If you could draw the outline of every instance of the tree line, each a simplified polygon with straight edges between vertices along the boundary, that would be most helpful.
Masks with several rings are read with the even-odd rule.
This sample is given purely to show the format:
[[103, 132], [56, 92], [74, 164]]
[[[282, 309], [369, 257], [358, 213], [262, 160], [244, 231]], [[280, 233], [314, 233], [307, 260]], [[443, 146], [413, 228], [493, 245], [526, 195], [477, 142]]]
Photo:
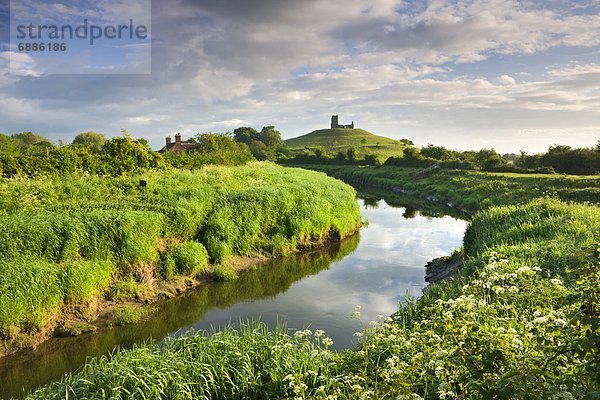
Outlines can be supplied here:
[[186, 142], [194, 144], [192, 151], [179, 153], [154, 151], [143, 138], [135, 139], [123, 128], [121, 136], [108, 139], [102, 134], [94, 132], [79, 133], [69, 145], [60, 141], [58, 145], [40, 135], [30, 132], [23, 132], [10, 135], [0, 134], [0, 174], [4, 177], [47, 175], [61, 173], [87, 173], [96, 175], [117, 176], [138, 173], [149, 170], [175, 168], [193, 169], [209, 164], [232, 165], [240, 165], [252, 160], [271, 160], [287, 155], [287, 150], [279, 132], [272, 125], [263, 128], [260, 132], [248, 127], [238, 128], [232, 133], [199, 133]]
[[100, 133], [92, 132], [79, 133], [70, 144], [54, 144], [46, 138], [31, 132], [22, 132], [9, 136], [0, 133], [0, 174], [4, 177], [45, 175], [60, 173], [86, 173], [98, 175], [115, 176], [137, 173], [149, 170], [174, 168], [193, 169], [209, 164], [240, 165], [252, 160], [273, 160], [285, 164], [317, 164], [415, 167], [419, 168], [436, 167], [448, 169], [479, 170], [497, 172], [538, 173], [595, 174], [600, 172], [600, 140], [596, 146], [585, 148], [574, 148], [563, 145], [553, 145], [543, 154], [529, 154], [523, 151], [518, 154], [500, 154], [493, 149], [483, 149], [476, 151], [458, 151], [439, 146], [429, 145], [417, 149], [409, 139], [401, 140], [406, 146], [401, 155], [390, 157], [386, 160], [379, 154], [362, 154], [354, 147], [330, 155], [323, 147], [307, 149], [300, 153], [292, 154], [281, 137], [281, 133], [273, 126], [265, 126], [259, 131], [250, 127], [239, 127], [232, 132], [222, 133], [199, 133], [189, 140], [194, 146], [191, 151], [179, 153], [153, 151], [144, 138], [134, 139], [126, 130], [122, 130], [122, 135], [109, 139]]
[[550, 146], [547, 152], [539, 154], [529, 154], [523, 151], [518, 154], [499, 154], [494, 148], [475, 151], [463, 151], [451, 150], [441, 146], [430, 145], [419, 148], [413, 146], [412, 142], [404, 139], [405, 147], [402, 155], [389, 157], [385, 162], [379, 154], [367, 154], [360, 157], [357, 148], [351, 148], [331, 155], [322, 147], [311, 149], [306, 149], [301, 153], [282, 161], [289, 164], [309, 164], [391, 166], [410, 167], [418, 168], [437, 167], [448, 169], [478, 170], [494, 172], [539, 173], [547, 174], [558, 173], [581, 175], [588, 175], [600, 173], [600, 140], [596, 146], [585, 148], [574, 148], [563, 145], [556, 145]]

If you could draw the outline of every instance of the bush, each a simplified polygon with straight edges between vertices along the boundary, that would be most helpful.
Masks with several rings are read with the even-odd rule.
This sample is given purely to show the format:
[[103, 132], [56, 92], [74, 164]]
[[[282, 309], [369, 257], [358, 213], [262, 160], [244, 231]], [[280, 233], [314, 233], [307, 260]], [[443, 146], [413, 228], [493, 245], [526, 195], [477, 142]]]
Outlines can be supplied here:
[[201, 243], [193, 242], [186, 242], [180, 244], [173, 249], [173, 258], [177, 272], [182, 275], [187, 275], [199, 272], [205, 269], [208, 264], [208, 254], [206, 248]]

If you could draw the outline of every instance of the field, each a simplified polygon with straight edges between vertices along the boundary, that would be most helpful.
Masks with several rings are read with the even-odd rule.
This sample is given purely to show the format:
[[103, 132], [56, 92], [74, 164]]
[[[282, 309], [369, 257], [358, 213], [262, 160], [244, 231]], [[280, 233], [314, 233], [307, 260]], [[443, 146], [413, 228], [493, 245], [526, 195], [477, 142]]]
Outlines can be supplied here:
[[[599, 352], [598, 317], [600, 312], [599, 285], [600, 209], [594, 205], [562, 202], [553, 198], [523, 199], [537, 194], [533, 189], [546, 185], [553, 187], [559, 195], [587, 200], [586, 189], [597, 190], [597, 180], [590, 178], [537, 181], [522, 180], [518, 177], [465, 174], [451, 186], [447, 180], [461, 177], [444, 175], [437, 182], [430, 177], [415, 187], [415, 195], [440, 196], [450, 187], [447, 199], [468, 199], [459, 205], [478, 208], [465, 235], [462, 254], [466, 266], [454, 280], [432, 286], [419, 301], [407, 302], [395, 315], [373, 322], [362, 332], [356, 332], [358, 346], [341, 354], [330, 350], [331, 341], [323, 331], [301, 331], [290, 336], [283, 327], [271, 332], [263, 325], [251, 322], [239, 328], [210, 333], [193, 332], [160, 345], [149, 344], [89, 362], [82, 371], [38, 391], [30, 398], [128, 398], [134, 395], [140, 398], [227, 398], [452, 399], [521, 398], [525, 399], [592, 398], [600, 389], [597, 381]], [[396, 178], [372, 176], [370, 181], [396, 188], [410, 183], [416, 173], [399, 170]], [[495, 181], [508, 182], [501, 195], [488, 197], [496, 190]], [[367, 173], [358, 173], [351, 178], [368, 179]], [[507, 204], [492, 207], [493, 201]], [[353, 317], [361, 318], [358, 308]], [[478, 186], [481, 193], [471, 191]]]
[[345, 152], [349, 149], [355, 147], [358, 151], [359, 155], [372, 154], [379, 154], [384, 160], [391, 156], [402, 156], [403, 149], [407, 146], [403, 143], [383, 136], [378, 136], [361, 129], [321, 129], [302, 136], [286, 140], [285, 142], [289, 149], [294, 153], [300, 152], [308, 148], [313, 150], [320, 147], [324, 148], [328, 154], [336, 155], [339, 152]]
[[[355, 232], [360, 225], [360, 215], [353, 188], [322, 174], [298, 169], [286, 169], [270, 163], [252, 163], [242, 167], [207, 167], [191, 172], [153, 172], [138, 176], [111, 178], [71, 176], [30, 179], [5, 179], [0, 182], [0, 333], [4, 352], [23, 336], [40, 333], [55, 321], [58, 312], [66, 307], [84, 307], [97, 296], [114, 302], [142, 300], [145, 292], [161, 282], [168, 282], [181, 276], [232, 279], [236, 274], [228, 264], [232, 257], [277, 256], [315, 245], [331, 239], [338, 240]], [[147, 183], [145, 189], [139, 186], [141, 178]]]
[[304, 167], [324, 172], [329, 175], [350, 183], [423, 198], [466, 211], [471, 214], [491, 206], [523, 203], [535, 198], [548, 197], [569, 201], [600, 203], [600, 176], [591, 176], [497, 173], [436, 169], [403, 168], [399, 167], [360, 168], [346, 166], [308, 165]]

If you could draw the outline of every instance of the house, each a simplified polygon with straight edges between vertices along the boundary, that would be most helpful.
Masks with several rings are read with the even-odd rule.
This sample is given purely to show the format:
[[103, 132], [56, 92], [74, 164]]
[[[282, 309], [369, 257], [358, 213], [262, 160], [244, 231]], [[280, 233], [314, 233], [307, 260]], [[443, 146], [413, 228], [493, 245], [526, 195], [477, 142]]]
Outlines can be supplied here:
[[175, 142], [172, 142], [172, 138], [169, 136], [166, 137], [166, 146], [160, 150], [161, 153], [167, 151], [176, 153], [187, 152], [195, 149], [195, 143], [182, 142], [180, 133], [175, 134]]

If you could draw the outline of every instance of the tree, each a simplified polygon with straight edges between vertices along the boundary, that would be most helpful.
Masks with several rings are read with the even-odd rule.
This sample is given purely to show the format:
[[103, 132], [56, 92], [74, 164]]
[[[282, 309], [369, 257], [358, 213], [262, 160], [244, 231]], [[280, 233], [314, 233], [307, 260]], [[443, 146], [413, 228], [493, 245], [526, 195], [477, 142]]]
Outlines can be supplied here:
[[318, 146], [320, 147], [315, 148], [314, 153], [317, 158], [327, 158], [328, 156], [326, 149], [322, 146]]
[[594, 174], [600, 171], [600, 153], [593, 148], [576, 148], [574, 149], [569, 146], [559, 145], [554, 145], [549, 147], [548, 152], [540, 156], [540, 164], [543, 166], [548, 166], [559, 172], [570, 174]]
[[258, 139], [262, 142], [267, 146], [276, 150], [284, 144], [283, 139], [282, 141], [280, 132], [276, 130], [274, 126], [267, 126], [262, 128], [261, 132], [259, 134]]
[[410, 160], [414, 160], [421, 159], [419, 150], [416, 148], [412, 147], [408, 147], [403, 150], [403, 158]]
[[73, 145], [77, 145], [96, 151], [100, 149], [104, 144], [107, 140], [103, 134], [98, 133], [91, 131], [78, 134], [74, 139], [72, 143]]
[[6, 135], [2, 134], [0, 134], [0, 154], [4, 154], [17, 155], [19, 152], [18, 148], [16, 147], [14, 142], [12, 138]]
[[359, 157], [359, 155], [358, 150], [354, 147], [352, 147], [348, 149], [346, 153], [346, 158], [350, 161], [357, 161]]
[[422, 147], [420, 154], [424, 157], [428, 157], [440, 161], [451, 161], [457, 159], [452, 151], [441, 146], [435, 146], [430, 144], [426, 147]]
[[520, 168], [529, 169], [533, 169], [541, 167], [540, 158], [541, 160], [541, 155], [537, 154], [530, 155], [524, 151], [520, 151], [520, 153], [514, 161], [514, 165]]
[[207, 164], [238, 165], [243, 164], [253, 159], [253, 157], [249, 150], [247, 144], [235, 142], [231, 133], [202, 133], [195, 136], [191, 141], [196, 144], [196, 152], [199, 153], [202, 163]]
[[234, 140], [240, 143], [250, 144], [254, 140], [258, 140], [259, 134], [254, 128], [248, 127], [240, 127], [233, 130]]
[[271, 160], [275, 159], [278, 153], [284, 154], [287, 153], [287, 148], [281, 137], [280, 132], [275, 129], [274, 126], [264, 126], [260, 132], [257, 132], [254, 128], [248, 127], [240, 127], [235, 129], [233, 133], [235, 142], [247, 144], [253, 156], [260, 160]]
[[112, 175], [118, 176], [124, 174], [141, 172], [151, 168], [155, 168], [160, 167], [163, 163], [162, 157], [143, 144], [126, 136], [122, 137], [116, 137], [104, 143], [101, 149], [101, 160], [106, 164], [106, 172]]
[[42, 136], [31, 132], [20, 132], [22, 133], [13, 134], [11, 137], [15, 146], [19, 151], [24, 152], [28, 148], [40, 142], [49, 142], [49, 140]]
[[377, 154], [367, 154], [369, 155], [365, 155], [364, 161], [365, 159], [365, 164], [373, 166], [378, 166], [382, 165], [381, 157]]
[[505, 163], [506, 163], [495, 150], [496, 149], [490, 148], [492, 149], [482, 149], [475, 153], [473, 162], [480, 168], [487, 171], [490, 171], [494, 168]]

